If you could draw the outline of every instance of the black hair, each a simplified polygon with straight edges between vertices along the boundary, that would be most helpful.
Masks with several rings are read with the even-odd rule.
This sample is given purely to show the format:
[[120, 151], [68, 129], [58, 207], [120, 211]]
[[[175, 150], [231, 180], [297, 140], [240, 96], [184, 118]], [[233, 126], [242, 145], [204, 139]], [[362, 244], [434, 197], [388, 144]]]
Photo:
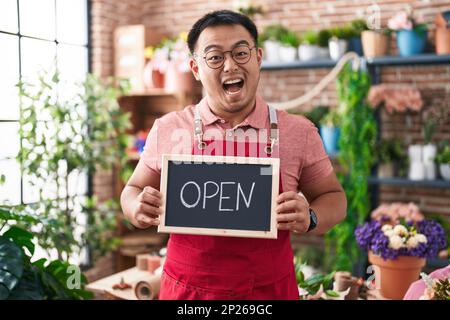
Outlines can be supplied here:
[[257, 27], [251, 19], [245, 15], [233, 11], [227, 10], [220, 10], [218, 11], [211, 12], [205, 15], [201, 18], [194, 24], [189, 32], [187, 41], [190, 52], [193, 53], [197, 42], [201, 32], [208, 27], [216, 26], [229, 25], [242, 25], [251, 35], [257, 46], [258, 34]]

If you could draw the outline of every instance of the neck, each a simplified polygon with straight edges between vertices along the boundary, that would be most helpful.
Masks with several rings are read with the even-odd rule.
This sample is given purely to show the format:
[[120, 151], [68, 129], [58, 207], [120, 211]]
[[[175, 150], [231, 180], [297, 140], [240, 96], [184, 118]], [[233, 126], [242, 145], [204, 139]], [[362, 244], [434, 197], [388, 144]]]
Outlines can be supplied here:
[[250, 103], [242, 109], [240, 111], [234, 112], [229, 112], [225, 110], [222, 108], [217, 108], [212, 102], [211, 104], [208, 98], [208, 103], [211, 110], [215, 115], [225, 120], [231, 124], [229, 125], [233, 128], [243, 122], [246, 118], [253, 110], [256, 104], [256, 98], [254, 98], [251, 103]]

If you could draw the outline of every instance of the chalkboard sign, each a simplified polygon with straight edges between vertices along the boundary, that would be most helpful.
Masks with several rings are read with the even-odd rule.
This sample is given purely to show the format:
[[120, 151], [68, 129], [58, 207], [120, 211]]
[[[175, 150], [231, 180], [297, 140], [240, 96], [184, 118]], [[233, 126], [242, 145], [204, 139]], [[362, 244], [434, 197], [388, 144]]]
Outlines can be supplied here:
[[161, 190], [164, 196], [163, 213], [160, 218], [159, 232], [165, 232], [189, 234], [231, 236], [259, 238], [276, 238], [277, 234], [275, 206], [279, 190], [279, 159], [242, 157], [187, 155], [171, 155], [163, 154], [162, 159]]

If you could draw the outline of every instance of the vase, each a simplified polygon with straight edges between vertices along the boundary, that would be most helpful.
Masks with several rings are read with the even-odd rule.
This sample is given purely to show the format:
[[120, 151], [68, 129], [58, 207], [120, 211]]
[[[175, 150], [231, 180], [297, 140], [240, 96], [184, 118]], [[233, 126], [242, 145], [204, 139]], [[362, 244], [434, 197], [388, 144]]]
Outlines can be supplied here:
[[409, 165], [409, 171], [408, 176], [410, 180], [414, 180], [416, 181], [423, 180], [426, 178], [425, 165], [423, 161], [423, 146], [419, 144], [415, 144], [417, 145], [411, 145], [408, 147]]
[[369, 262], [375, 266], [375, 280], [377, 285], [377, 289], [380, 289], [380, 292], [383, 297], [389, 299], [401, 300], [412, 283], [419, 279], [421, 269], [425, 266], [426, 260], [425, 258], [406, 256], [400, 256], [393, 260], [385, 260], [380, 256], [375, 254], [369, 250], [368, 257]]
[[397, 45], [399, 52], [400, 56], [410, 56], [420, 54], [424, 52], [426, 46], [427, 38], [427, 31], [422, 31], [420, 32], [412, 30], [401, 30], [397, 32]]
[[280, 61], [285, 62], [292, 62], [296, 60], [297, 51], [295, 47], [287, 46], [280, 46], [279, 49], [279, 57]]
[[437, 146], [432, 144], [428, 144], [423, 146], [423, 150], [422, 153], [423, 157], [422, 162], [424, 163], [425, 171], [425, 179], [430, 180], [435, 180], [436, 178], [436, 172], [435, 159], [437, 151]]
[[442, 164], [442, 162], [439, 166], [439, 170], [441, 175], [444, 180], [450, 180], [450, 164]]
[[450, 29], [444, 28], [437, 28], [436, 31], [436, 54], [441, 55], [445, 55], [450, 54]]
[[340, 128], [332, 126], [325, 125], [321, 125], [323, 126], [320, 126], [320, 134], [322, 138], [325, 150], [326, 150], [327, 154], [331, 155], [335, 155], [337, 154], [339, 149], [338, 146], [339, 139], [340, 135]]
[[348, 41], [348, 51], [354, 52], [358, 54], [359, 56], [363, 56], [363, 54], [362, 41], [360, 36], [353, 36], [355, 37], [351, 37]]
[[264, 42], [265, 60], [268, 62], [279, 62], [280, 60], [279, 55], [279, 51], [280, 43], [276, 41], [268, 40]]
[[333, 38], [329, 40], [329, 47], [330, 55], [331, 59], [336, 61], [340, 59], [345, 53], [347, 51], [348, 43], [347, 41], [343, 39]]
[[145, 66], [143, 72], [143, 82], [146, 89], [159, 88], [163, 88], [164, 86], [164, 74], [154, 68], [154, 67], [151, 60]]
[[364, 55], [366, 57], [374, 57], [387, 55], [389, 51], [389, 47], [390, 37], [384, 33], [370, 30], [362, 31], [361, 37]]
[[298, 47], [298, 51], [299, 59], [302, 61], [309, 61], [320, 58], [320, 54], [319, 47], [316, 45], [303, 44]]

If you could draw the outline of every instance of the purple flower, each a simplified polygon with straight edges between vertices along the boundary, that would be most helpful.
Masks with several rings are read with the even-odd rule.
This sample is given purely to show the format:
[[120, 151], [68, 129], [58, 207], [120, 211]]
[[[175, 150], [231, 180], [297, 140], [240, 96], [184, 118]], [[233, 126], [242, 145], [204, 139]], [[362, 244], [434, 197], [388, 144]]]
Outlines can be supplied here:
[[372, 251], [386, 260], [389, 259], [395, 259], [399, 256], [412, 256], [426, 258], [436, 257], [439, 251], [446, 248], [446, 236], [443, 227], [435, 221], [431, 220], [424, 220], [417, 222], [410, 222], [405, 226], [409, 229], [415, 229], [417, 233], [423, 234], [427, 238], [427, 243], [420, 242], [417, 246], [412, 248], [402, 247], [398, 249], [394, 249], [389, 245], [390, 241], [383, 231], [381, 223], [375, 220], [371, 220], [371, 221], [357, 227], [355, 233], [356, 241], [361, 248]]

